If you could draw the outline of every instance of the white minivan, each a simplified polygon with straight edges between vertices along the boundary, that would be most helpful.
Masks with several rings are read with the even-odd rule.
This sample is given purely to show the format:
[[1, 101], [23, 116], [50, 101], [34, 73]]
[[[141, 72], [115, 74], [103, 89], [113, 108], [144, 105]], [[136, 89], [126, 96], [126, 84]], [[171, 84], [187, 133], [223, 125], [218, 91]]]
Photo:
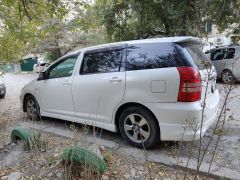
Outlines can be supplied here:
[[36, 119], [42, 116], [51, 117], [71, 121], [102, 128], [115, 132], [119, 132], [128, 142], [137, 147], [151, 148], [160, 141], [191, 141], [193, 138], [198, 139], [203, 136], [208, 128], [216, 119], [219, 102], [219, 94], [216, 88], [216, 73], [214, 68], [209, 60], [198, 46], [200, 42], [198, 38], [190, 37], [171, 37], [167, 38], [162, 38], [128, 41], [101, 45], [77, 50], [64, 56], [53, 63], [33, 81], [28, 84], [22, 89], [21, 98], [23, 109], [31, 119]]

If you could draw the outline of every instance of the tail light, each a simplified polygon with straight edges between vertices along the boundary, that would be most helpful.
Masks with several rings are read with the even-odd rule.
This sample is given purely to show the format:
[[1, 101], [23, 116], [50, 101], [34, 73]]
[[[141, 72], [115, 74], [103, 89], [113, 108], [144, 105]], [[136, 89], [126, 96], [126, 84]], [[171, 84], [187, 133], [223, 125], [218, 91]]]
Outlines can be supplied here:
[[179, 67], [177, 68], [180, 75], [180, 82], [178, 98], [178, 102], [192, 102], [197, 101], [201, 99], [201, 89], [202, 91], [201, 77], [199, 72], [196, 68], [190, 67]]

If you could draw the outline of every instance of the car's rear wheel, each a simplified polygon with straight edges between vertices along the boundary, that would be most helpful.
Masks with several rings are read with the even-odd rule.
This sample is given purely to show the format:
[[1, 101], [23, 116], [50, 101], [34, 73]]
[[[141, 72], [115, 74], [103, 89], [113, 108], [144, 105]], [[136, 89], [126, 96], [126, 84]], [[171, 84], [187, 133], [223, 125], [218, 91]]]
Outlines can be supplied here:
[[40, 109], [38, 104], [36, 100], [33, 96], [30, 95], [26, 97], [25, 102], [25, 106], [28, 118], [31, 120], [40, 120]]
[[141, 148], [146, 148], [146, 149], [154, 147], [158, 142], [160, 140], [159, 127], [155, 117], [147, 110], [144, 108], [136, 106], [137, 107], [130, 107], [124, 110], [121, 114], [119, 120], [119, 128], [120, 132], [124, 139], [125, 139], [131, 144], [134, 146]]
[[234, 76], [230, 70], [225, 70], [222, 74], [222, 81], [226, 84], [234, 84], [236, 81], [234, 77]]

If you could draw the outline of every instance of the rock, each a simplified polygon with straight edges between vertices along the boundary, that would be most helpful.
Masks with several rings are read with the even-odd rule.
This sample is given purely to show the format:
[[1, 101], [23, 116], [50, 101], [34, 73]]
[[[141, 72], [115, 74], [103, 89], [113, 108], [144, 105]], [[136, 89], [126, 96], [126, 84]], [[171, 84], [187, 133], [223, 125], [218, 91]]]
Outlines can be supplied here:
[[116, 175], [119, 173], [117, 171], [113, 171], [113, 174]]
[[8, 177], [7, 180], [19, 180], [21, 178], [22, 174], [23, 173], [17, 172], [13, 172], [15, 173], [11, 173]]
[[1, 177], [1, 180], [7, 180], [8, 178], [8, 176], [5, 176]]
[[85, 173], [83, 172], [81, 172], [80, 175], [80, 177], [84, 177]]
[[61, 178], [63, 174], [63, 173], [60, 172], [55, 175], [59, 178]]
[[125, 174], [124, 176], [126, 180], [129, 180], [131, 176], [129, 174]]
[[6, 166], [16, 166], [17, 164], [21, 164], [22, 160], [23, 160], [25, 155], [24, 153], [23, 146], [15, 145], [11, 150], [9, 154], [6, 157], [3, 163]]
[[131, 175], [131, 177], [135, 177], [136, 174], [136, 170], [135, 169], [131, 169], [130, 173]]
[[103, 146], [101, 146], [102, 151], [103, 150], [105, 150], [107, 149]]
[[109, 177], [107, 175], [103, 175], [102, 178], [102, 180], [109, 180]]
[[137, 169], [140, 171], [143, 171], [144, 169], [144, 167], [143, 166], [139, 166]]
[[99, 156], [99, 158], [103, 159], [103, 157], [99, 148], [96, 144], [93, 144], [89, 146], [88, 149], [89, 150], [93, 152], [94, 153]]
[[167, 177], [163, 177], [163, 180], [171, 180], [171, 178]]

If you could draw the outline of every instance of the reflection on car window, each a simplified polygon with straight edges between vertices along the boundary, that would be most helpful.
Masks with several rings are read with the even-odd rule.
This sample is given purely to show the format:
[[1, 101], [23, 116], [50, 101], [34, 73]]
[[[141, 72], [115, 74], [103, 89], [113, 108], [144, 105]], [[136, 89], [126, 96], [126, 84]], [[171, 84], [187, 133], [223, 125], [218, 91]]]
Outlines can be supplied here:
[[214, 61], [226, 59], [233, 59], [235, 56], [235, 49], [233, 48], [227, 48], [225, 49], [218, 49], [212, 52], [211, 56], [211, 60]]
[[73, 72], [74, 66], [76, 62], [77, 58], [77, 56], [72, 56], [67, 58], [57, 65], [52, 69], [51, 70], [49, 74], [49, 78], [58, 78], [71, 76]]
[[105, 50], [96, 52], [86, 53], [84, 56], [82, 65], [81, 70], [81, 74], [89, 74], [98, 73], [115, 72], [120, 71], [122, 56], [123, 49], [119, 49], [117, 50], [113, 50], [109, 51]]
[[223, 60], [225, 55], [226, 49], [220, 49], [213, 51], [211, 55], [211, 59], [212, 61]]
[[235, 56], [235, 49], [233, 48], [228, 48], [226, 51], [224, 59], [233, 59]]
[[127, 49], [127, 55], [126, 70], [130, 71], [134, 70], [155, 69], [156, 68], [177, 67], [182, 65], [176, 50], [173, 44], [171, 43], [143, 43], [145, 44], [141, 44], [129, 45]]

